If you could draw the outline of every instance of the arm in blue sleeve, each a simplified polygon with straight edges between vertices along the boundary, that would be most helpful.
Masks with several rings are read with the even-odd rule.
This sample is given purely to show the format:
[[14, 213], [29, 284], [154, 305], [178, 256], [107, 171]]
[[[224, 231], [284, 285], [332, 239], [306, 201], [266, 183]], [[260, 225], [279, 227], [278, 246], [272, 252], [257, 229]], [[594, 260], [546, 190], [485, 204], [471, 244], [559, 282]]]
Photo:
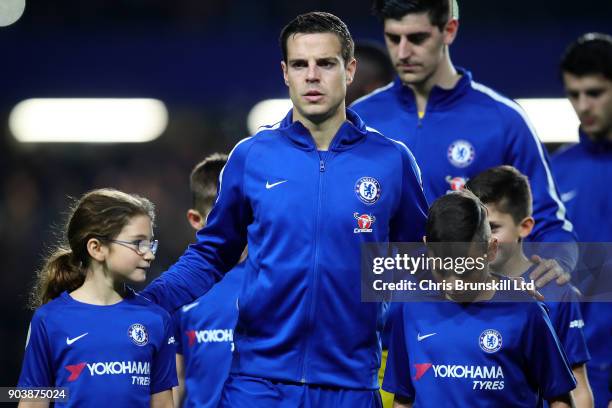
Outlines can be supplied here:
[[183, 354], [182, 343], [182, 309], [177, 309], [172, 315], [172, 321], [174, 337], [175, 342], [176, 354]]
[[568, 358], [569, 363], [572, 367], [583, 364], [590, 360], [590, 356], [583, 330], [584, 323], [581, 311], [579, 305], [579, 299], [570, 285], [565, 285], [566, 291], [563, 297], [559, 302], [551, 302], [547, 303], [550, 309], [550, 318], [560, 341]]
[[403, 170], [402, 173], [402, 191], [398, 209], [395, 215], [391, 221], [390, 230], [390, 240], [394, 242], [422, 242], [422, 239], [425, 234], [425, 227], [427, 216], [428, 204], [424, 194], [422, 186], [421, 173], [414, 157], [408, 148], [402, 143], [396, 142], [401, 154]]
[[169, 316], [164, 323], [164, 330], [159, 349], [156, 352], [152, 363], [151, 376], [151, 394], [158, 393], [170, 389], [178, 384], [176, 366], [175, 353], [176, 349], [173, 343], [173, 324]]
[[54, 371], [52, 367], [52, 359], [48, 335], [43, 317], [37, 311], [34, 315], [30, 324], [29, 328], [21, 374], [18, 381], [18, 386], [23, 387], [51, 387], [55, 385], [55, 380]]
[[206, 293], [215, 282], [220, 280], [226, 272], [236, 265], [246, 245], [246, 230], [252, 219], [251, 209], [244, 192], [244, 174], [246, 157], [251, 146], [250, 137], [240, 142], [232, 151], [220, 177], [219, 193], [215, 204], [207, 220], [207, 225], [197, 233], [197, 242], [189, 246], [179, 260], [164, 273], [148, 285], [141, 294], [164, 308], [171, 313], [179, 307], [192, 301]]
[[411, 399], [415, 398], [415, 391], [412, 382], [410, 370], [410, 364], [405, 342], [403, 304], [390, 316], [392, 320], [392, 326], [389, 347], [389, 352], [382, 387], [385, 391]]
[[508, 145], [506, 149], [507, 153], [506, 162], [515, 167], [529, 178], [533, 199], [533, 216], [535, 220], [535, 227], [527, 240], [533, 242], [554, 242], [565, 243], [562, 245], [544, 245], [538, 250], [540, 257], [548, 259], [556, 259], [566, 272], [572, 272], [575, 268], [578, 258], [576, 238], [572, 224], [567, 217], [566, 210], [562, 202], [550, 168], [549, 158], [526, 115], [520, 107], [516, 107], [505, 112], [505, 119]]
[[528, 371], [527, 375], [530, 379], [532, 384], [536, 384], [541, 391], [544, 398], [548, 400], [568, 393], [576, 387], [576, 382], [563, 349], [554, 330], [544, 306], [539, 303], [534, 303], [532, 308], [529, 312], [528, 323], [525, 328], [524, 339], [524, 360]]

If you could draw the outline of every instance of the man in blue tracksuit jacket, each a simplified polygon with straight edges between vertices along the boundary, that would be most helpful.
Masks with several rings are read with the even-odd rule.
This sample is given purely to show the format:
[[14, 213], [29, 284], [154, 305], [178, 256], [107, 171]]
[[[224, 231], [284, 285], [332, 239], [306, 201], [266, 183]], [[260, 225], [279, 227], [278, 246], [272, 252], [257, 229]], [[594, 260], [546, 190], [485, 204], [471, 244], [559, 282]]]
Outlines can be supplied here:
[[[512, 165], [528, 176], [531, 182], [534, 202], [533, 210], [536, 226], [528, 240], [539, 242], [575, 242], [572, 226], [566, 219], [564, 206], [560, 200], [550, 170], [547, 156], [525, 114], [517, 104], [473, 80], [470, 72], [453, 66], [449, 54], [449, 47], [457, 34], [458, 22], [455, 1], [452, 12], [448, 0], [427, 1], [421, 0], [378, 0], [375, 5], [379, 16], [383, 19], [386, 44], [398, 75], [395, 81], [355, 102], [352, 107], [367, 124], [389, 137], [404, 142], [414, 154], [423, 172], [423, 187], [429, 203], [447, 192], [462, 188], [468, 179], [488, 168], [504, 164]], [[543, 286], [555, 277], [562, 276], [558, 283], [565, 283], [569, 278], [563, 271], [572, 271], [577, 259], [575, 244], [565, 244], [562, 248], [556, 247], [554, 253], [541, 253], [545, 258], [557, 258], [563, 269], [551, 261], [542, 262], [532, 275], [535, 279], [550, 268], [550, 272], [537, 281], [538, 286]]]
[[592, 274], [580, 274], [576, 283], [591, 302], [581, 303], [585, 323], [584, 332], [592, 358], [587, 364], [588, 376], [592, 387], [596, 408], [608, 407], [608, 402], [612, 400], [612, 394], [608, 387], [608, 378], [612, 365], [612, 301], [612, 287], [610, 243], [612, 239], [612, 196], [608, 186], [612, 176], [612, 36], [600, 34], [586, 34], [570, 45], [564, 55], [561, 64], [561, 71], [566, 92], [580, 120], [580, 142], [567, 148], [563, 148], [552, 157], [552, 165], [570, 218], [574, 224], [579, 241], [588, 243], [606, 242], [602, 245], [584, 244], [581, 249], [589, 255], [581, 254], [586, 264], [593, 263]]
[[420, 180], [420, 172], [412, 155], [405, 146], [369, 129], [355, 113], [345, 109], [346, 86], [351, 82], [356, 66], [353, 56], [353, 43], [345, 24], [332, 14], [315, 12], [299, 16], [285, 27], [280, 35], [283, 54], [282, 68], [294, 107], [282, 122], [240, 142], [233, 150], [221, 175], [219, 195], [205, 227], [197, 233], [198, 239], [167, 272], [150, 284], [143, 294], [171, 310], [199, 296], [236, 264], [244, 246], [248, 243], [249, 252], [245, 264], [245, 281], [238, 300], [239, 316], [234, 334], [235, 348], [231, 374], [224, 388], [221, 406], [242, 407], [377, 407], [380, 403], [376, 373], [380, 364], [380, 332], [383, 322], [383, 304], [360, 302], [360, 250], [363, 243], [392, 241], [419, 242], [423, 236], [427, 206]]

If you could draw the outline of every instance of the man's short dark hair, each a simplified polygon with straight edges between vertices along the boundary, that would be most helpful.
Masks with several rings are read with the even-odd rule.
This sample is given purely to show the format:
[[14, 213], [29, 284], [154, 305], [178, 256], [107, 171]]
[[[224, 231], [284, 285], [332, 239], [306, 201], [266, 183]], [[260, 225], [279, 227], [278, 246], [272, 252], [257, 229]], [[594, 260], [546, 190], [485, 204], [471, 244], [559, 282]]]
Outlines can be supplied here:
[[401, 20], [405, 15], [427, 13], [431, 24], [437, 27], [442, 32], [451, 17], [451, 10], [450, 3], [454, 4], [452, 12], [453, 18], [458, 18], [457, 2], [446, 0], [374, 0], [373, 7], [374, 14], [382, 20], [389, 19]]
[[341, 55], [346, 65], [353, 57], [354, 53], [354, 42], [346, 24], [340, 19], [331, 13], [323, 12], [309, 12], [298, 16], [283, 28], [280, 35], [280, 44], [282, 51], [283, 61], [287, 62], [287, 41], [290, 36], [297, 34], [330, 33], [335, 34], [339, 39], [341, 46]]
[[190, 177], [190, 186], [192, 197], [192, 205], [202, 216], [206, 216], [210, 210], [216, 198], [218, 188], [219, 176], [228, 159], [227, 155], [218, 153], [214, 153], [206, 158], [195, 166], [192, 171]]
[[493, 205], [500, 211], [511, 215], [515, 223], [518, 224], [525, 218], [532, 215], [532, 196], [528, 178], [512, 166], [504, 165], [491, 168], [480, 173], [475, 177], [466, 183], [466, 188], [474, 193], [483, 203]]
[[560, 66], [561, 74], [568, 73], [580, 77], [588, 75], [595, 75], [600, 74], [609, 80], [612, 80], [612, 36], [600, 33], [589, 33], [582, 36], [571, 44], [567, 48], [562, 58]]

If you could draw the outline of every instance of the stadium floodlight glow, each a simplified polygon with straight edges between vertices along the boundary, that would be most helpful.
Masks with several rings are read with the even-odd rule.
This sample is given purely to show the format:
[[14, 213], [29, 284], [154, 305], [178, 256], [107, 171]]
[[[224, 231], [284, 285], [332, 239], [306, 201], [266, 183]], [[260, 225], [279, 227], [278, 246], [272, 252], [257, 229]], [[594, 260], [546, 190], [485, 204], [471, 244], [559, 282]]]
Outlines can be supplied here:
[[17, 104], [9, 115], [9, 127], [16, 140], [25, 143], [54, 143], [61, 142], [84, 143], [138, 143], [151, 141], [159, 137], [166, 129], [168, 122], [168, 112], [163, 102], [153, 99], [123, 98], [88, 99], [72, 98], [51, 98], [47, 99], [28, 99]]
[[[540, 140], [544, 143], [560, 143], [577, 142], [579, 121], [569, 101], [565, 98], [523, 98], [516, 100], [526, 112]], [[247, 124], [250, 134], [254, 134], [262, 125], [271, 125], [281, 120], [292, 106], [290, 99], [270, 99], [259, 102], [253, 107], [248, 115]]]
[[268, 125], [272, 125], [281, 120], [282, 120], [287, 113], [293, 106], [290, 99], [269, 99], [258, 102], [250, 111], [247, 118], [247, 125], [249, 133], [252, 134], [256, 133], [261, 126]]
[[5, 27], [13, 24], [20, 19], [24, 12], [26, 4], [26, 0], [2, 0], [0, 3], [0, 27]]
[[559, 143], [578, 142], [579, 139], [578, 134], [579, 120], [569, 101], [565, 98], [552, 98], [548, 99], [518, 99], [516, 100], [526, 112], [536, 131], [540, 139], [544, 143]]

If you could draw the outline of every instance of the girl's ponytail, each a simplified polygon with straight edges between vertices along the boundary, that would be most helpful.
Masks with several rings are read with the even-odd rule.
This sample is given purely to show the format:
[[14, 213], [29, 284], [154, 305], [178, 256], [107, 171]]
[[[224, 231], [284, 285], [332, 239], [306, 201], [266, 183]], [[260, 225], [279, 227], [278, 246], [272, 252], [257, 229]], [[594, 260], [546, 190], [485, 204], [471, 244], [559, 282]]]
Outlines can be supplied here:
[[61, 247], [57, 249], [47, 258], [43, 267], [39, 272], [37, 281], [31, 296], [31, 307], [36, 308], [59, 296], [63, 291], [73, 291], [82, 285], [85, 278], [85, 274], [80, 262], [76, 260], [72, 251], [69, 248]]

